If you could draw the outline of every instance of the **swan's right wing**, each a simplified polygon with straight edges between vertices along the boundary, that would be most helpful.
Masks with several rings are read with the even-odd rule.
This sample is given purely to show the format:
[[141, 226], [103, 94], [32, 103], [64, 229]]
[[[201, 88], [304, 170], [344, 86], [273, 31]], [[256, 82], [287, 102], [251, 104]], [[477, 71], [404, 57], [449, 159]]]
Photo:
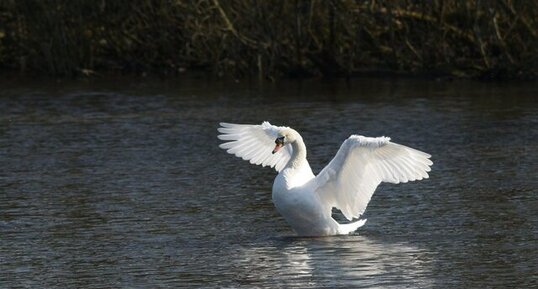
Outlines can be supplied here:
[[288, 145], [281, 148], [278, 153], [272, 154], [272, 151], [275, 145], [275, 140], [278, 136], [279, 130], [285, 128], [272, 125], [267, 121], [259, 125], [236, 124], [226, 123], [220, 123], [218, 130], [221, 134], [217, 137], [226, 142], [219, 145], [220, 148], [228, 150], [227, 152], [248, 161], [253, 164], [273, 167], [279, 172], [282, 170], [291, 157], [292, 153], [292, 147]]
[[358, 218], [364, 211], [378, 185], [382, 182], [388, 182], [395, 183], [426, 179], [432, 163], [429, 159], [431, 155], [405, 146], [390, 142], [390, 138], [384, 137], [373, 138], [353, 135], [344, 142], [334, 158], [316, 177], [316, 191], [321, 199], [332, 206], [340, 209], [347, 219]]

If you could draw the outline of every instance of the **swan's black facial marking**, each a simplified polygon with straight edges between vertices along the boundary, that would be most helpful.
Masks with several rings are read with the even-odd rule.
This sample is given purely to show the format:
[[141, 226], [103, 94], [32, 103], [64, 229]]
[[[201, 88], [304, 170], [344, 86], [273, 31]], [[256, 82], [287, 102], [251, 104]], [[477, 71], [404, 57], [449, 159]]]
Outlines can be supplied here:
[[280, 150], [284, 145], [284, 136], [280, 137], [279, 137], [275, 139], [275, 145], [276, 143], [274, 150], [273, 148], [272, 154], [274, 154]]

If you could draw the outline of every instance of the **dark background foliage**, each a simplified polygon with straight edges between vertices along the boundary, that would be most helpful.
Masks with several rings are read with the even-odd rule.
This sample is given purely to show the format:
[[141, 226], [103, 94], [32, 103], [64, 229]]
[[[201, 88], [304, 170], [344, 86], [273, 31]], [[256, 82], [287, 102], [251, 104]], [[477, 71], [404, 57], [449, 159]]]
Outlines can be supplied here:
[[169, 0], [0, 0], [0, 70], [59, 76], [89, 75], [106, 72], [172, 74], [195, 70], [207, 72], [220, 76], [269, 78], [316, 76], [332, 77], [391, 73], [486, 78], [533, 78], [537, 75], [538, 59], [537, 26], [538, 2], [517, 0], [475, 1], [442, 0], [422, 1], [317, 1], [207, 0], [191, 1]]

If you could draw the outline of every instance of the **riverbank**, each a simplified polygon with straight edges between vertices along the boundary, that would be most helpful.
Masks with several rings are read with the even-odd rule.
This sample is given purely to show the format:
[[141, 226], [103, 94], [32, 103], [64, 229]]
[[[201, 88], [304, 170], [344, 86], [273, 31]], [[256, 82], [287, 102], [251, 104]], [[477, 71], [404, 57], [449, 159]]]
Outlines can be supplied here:
[[142, 0], [130, 1], [38, 1], [23, 0], [0, 2], [0, 72], [30, 75], [45, 75], [57, 77], [94, 77], [106, 74], [157, 75], [162, 77], [175, 76], [188, 72], [235, 79], [256, 78], [270, 81], [283, 78], [413, 75], [435, 77], [491, 79], [536, 79], [538, 72], [538, 38], [537, 34], [538, 4], [532, 1], [522, 3], [505, 0], [497, 1], [432, 1], [419, 5], [401, 1], [382, 2], [358, 1], [222, 1], [216, 1], [179, 2]]

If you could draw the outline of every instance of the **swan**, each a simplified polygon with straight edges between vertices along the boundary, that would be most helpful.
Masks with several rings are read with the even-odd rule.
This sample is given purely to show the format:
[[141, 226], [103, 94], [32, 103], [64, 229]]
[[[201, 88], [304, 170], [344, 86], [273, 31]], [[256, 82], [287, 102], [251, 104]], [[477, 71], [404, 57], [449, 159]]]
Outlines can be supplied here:
[[[359, 135], [352, 135], [344, 141], [335, 156], [319, 174], [315, 177], [307, 160], [306, 146], [300, 134], [290, 127], [272, 125], [266, 121], [259, 125], [220, 123], [218, 138], [223, 141], [218, 147], [253, 164], [273, 167], [278, 173], [272, 186], [272, 200], [277, 210], [299, 236], [319, 236], [344, 235], [352, 233], [365, 224], [366, 219], [358, 219], [364, 212], [376, 188], [381, 182], [402, 183], [429, 178], [428, 173], [432, 164], [429, 154], [390, 141], [389, 137], [367, 137]], [[332, 208], [338, 208], [348, 220], [353, 222], [341, 224], [332, 218]]]

